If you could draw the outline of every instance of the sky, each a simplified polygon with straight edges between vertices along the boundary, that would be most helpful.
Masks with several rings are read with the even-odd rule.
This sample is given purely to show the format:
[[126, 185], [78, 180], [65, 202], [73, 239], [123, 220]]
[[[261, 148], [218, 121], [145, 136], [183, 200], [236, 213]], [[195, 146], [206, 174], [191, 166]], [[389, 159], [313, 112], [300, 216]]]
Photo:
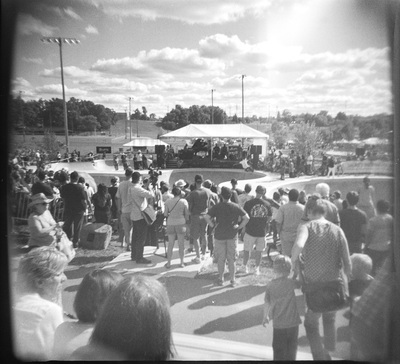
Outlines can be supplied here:
[[23, 100], [62, 98], [59, 45], [40, 41], [44, 37], [69, 37], [79, 39], [79, 44], [63, 44], [62, 49], [66, 99], [73, 97], [103, 105], [117, 112], [133, 112], [144, 105], [149, 113], [161, 118], [176, 105], [187, 107], [193, 105], [213, 105], [221, 108], [230, 116], [242, 114], [242, 95], [244, 100], [244, 115], [268, 117], [287, 109], [293, 114], [327, 111], [334, 117], [338, 112], [363, 116], [392, 112], [389, 52], [383, 9], [376, 0], [100, 0], [21, 0], [15, 32], [11, 91], [16, 95], [20, 93]]

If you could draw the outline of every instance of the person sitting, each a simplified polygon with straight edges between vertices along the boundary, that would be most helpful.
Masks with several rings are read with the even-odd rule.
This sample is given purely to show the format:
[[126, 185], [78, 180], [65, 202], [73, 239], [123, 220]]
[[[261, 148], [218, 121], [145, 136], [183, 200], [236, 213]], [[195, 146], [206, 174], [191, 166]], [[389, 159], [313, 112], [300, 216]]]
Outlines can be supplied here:
[[372, 260], [368, 255], [359, 253], [355, 253], [350, 256], [352, 267], [352, 278], [348, 284], [350, 297], [354, 300], [357, 297], [361, 296], [365, 290], [367, 288], [374, 278], [370, 274], [372, 270], [373, 265]]
[[84, 344], [87, 344], [93, 330], [94, 324], [106, 299], [112, 290], [116, 288], [118, 284], [123, 280], [123, 276], [116, 272], [105, 269], [96, 269], [87, 273], [80, 284], [74, 300], [73, 304], [78, 320], [65, 322], [58, 327], [55, 333], [53, 355], [56, 360], [67, 360], [73, 352]]
[[61, 305], [61, 287], [66, 278], [64, 271], [67, 264], [67, 257], [54, 247], [44, 246], [32, 250], [22, 257], [18, 269], [16, 284], [16, 294], [13, 298], [12, 314], [13, 322], [14, 348], [16, 357], [21, 360], [36, 361], [43, 361], [52, 359], [52, 352], [55, 330], [63, 321], [63, 311]]
[[138, 274], [126, 277], [111, 293], [104, 305], [96, 322], [89, 344], [78, 349], [72, 355], [71, 360], [113, 360], [164, 361], [172, 358], [174, 354], [171, 328], [170, 305], [168, 295], [163, 285], [156, 279]]

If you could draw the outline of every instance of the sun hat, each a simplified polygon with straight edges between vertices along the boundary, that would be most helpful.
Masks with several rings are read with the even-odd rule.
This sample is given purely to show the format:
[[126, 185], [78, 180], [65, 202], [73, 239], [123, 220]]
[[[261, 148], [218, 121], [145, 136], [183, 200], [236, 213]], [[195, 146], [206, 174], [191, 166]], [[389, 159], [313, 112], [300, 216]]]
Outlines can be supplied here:
[[179, 180], [174, 183], [174, 184], [176, 187], [183, 188], [186, 186], [186, 182], [182, 179]]
[[28, 205], [28, 207], [31, 207], [35, 205], [45, 203], [49, 203], [54, 199], [50, 198], [47, 198], [43, 193], [40, 193], [36, 194], [31, 197], [31, 201]]

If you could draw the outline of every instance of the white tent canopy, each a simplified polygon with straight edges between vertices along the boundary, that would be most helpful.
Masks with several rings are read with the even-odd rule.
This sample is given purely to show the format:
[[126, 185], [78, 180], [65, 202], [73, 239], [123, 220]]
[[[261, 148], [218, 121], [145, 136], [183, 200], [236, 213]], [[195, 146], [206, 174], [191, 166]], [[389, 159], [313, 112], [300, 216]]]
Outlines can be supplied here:
[[168, 144], [161, 140], [147, 137], [136, 137], [129, 142], [125, 144], [122, 145], [125, 147], [153, 147], [156, 145], [168, 145]]
[[189, 125], [160, 136], [160, 138], [172, 138], [170, 137], [179, 138], [264, 138], [269, 139], [269, 135], [261, 132], [243, 124], [189, 124]]

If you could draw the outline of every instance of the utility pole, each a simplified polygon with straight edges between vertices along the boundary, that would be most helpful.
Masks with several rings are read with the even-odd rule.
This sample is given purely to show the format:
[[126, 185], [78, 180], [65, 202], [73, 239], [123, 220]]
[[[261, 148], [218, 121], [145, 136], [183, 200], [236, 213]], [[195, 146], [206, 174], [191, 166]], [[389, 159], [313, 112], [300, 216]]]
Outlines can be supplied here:
[[211, 89], [211, 99], [212, 103], [211, 114], [211, 123], [214, 124], [214, 118], [213, 103], [213, 92], [217, 90], [214, 89]]
[[242, 124], [244, 121], [244, 77], [246, 77], [246, 75], [243, 75], [241, 76], [242, 80]]
[[19, 97], [20, 113], [21, 118], [22, 122], [23, 134], [23, 141], [25, 142], [26, 135], [25, 130], [25, 126], [23, 110], [22, 103], [22, 95], [23, 91], [19, 91]]
[[129, 117], [127, 108], [125, 108], [126, 117], [125, 126], [125, 139], [127, 139], [127, 131], [128, 125], [127, 127], [128, 123], [128, 119]]
[[131, 129], [132, 131], [131, 124], [131, 103], [132, 97], [129, 97], [129, 113], [130, 129], [130, 142], [132, 139], [132, 133]]
[[52, 37], [43, 37], [41, 40], [42, 42], [55, 43], [59, 45], [60, 56], [61, 74], [63, 101], [64, 124], [66, 141], [66, 150], [67, 154], [69, 151], [68, 128], [67, 107], [65, 98], [65, 94], [64, 77], [63, 71], [62, 48], [62, 43], [73, 44], [79, 44], [80, 42], [78, 39], [74, 38]]

